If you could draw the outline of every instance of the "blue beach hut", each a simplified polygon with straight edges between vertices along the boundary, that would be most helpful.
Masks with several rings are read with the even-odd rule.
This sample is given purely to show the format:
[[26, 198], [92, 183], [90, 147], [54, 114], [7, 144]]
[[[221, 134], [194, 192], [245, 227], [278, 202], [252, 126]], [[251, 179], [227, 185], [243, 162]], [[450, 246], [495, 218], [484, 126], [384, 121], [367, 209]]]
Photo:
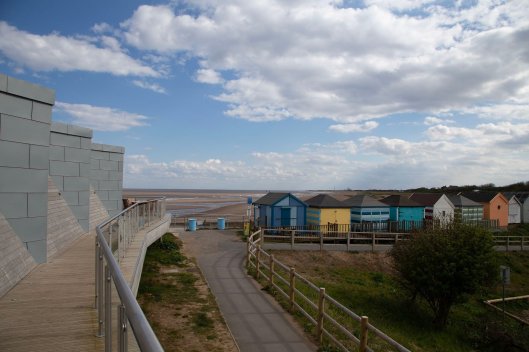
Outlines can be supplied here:
[[307, 205], [302, 201], [290, 193], [270, 192], [253, 203], [254, 207], [254, 222], [256, 226], [265, 227], [277, 227], [300, 226], [306, 225], [306, 217]]
[[382, 199], [381, 202], [386, 204], [390, 206], [390, 221], [397, 221], [401, 222], [406, 221], [414, 222], [422, 224], [424, 217], [424, 213], [425, 207], [417, 202], [408, 198], [407, 196], [403, 195], [392, 195]]

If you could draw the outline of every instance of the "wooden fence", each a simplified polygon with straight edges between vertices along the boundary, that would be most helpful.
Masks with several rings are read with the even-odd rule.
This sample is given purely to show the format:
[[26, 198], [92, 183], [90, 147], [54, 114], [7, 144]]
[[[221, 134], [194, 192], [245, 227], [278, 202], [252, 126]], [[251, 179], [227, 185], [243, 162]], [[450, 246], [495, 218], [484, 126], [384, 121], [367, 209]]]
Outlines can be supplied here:
[[188, 220], [191, 218], [196, 219], [197, 223], [197, 229], [217, 229], [217, 218], [225, 218], [225, 229], [242, 229], [245, 221], [247, 221], [247, 217], [239, 215], [202, 215], [183, 217], [172, 215], [171, 218], [171, 227], [184, 227], [187, 231], [188, 225]]
[[325, 339], [343, 351], [376, 351], [380, 350], [409, 352], [409, 350], [385, 334], [370, 323], [367, 316], [359, 316], [338, 302], [325, 292], [325, 288], [320, 288], [296, 272], [294, 268], [288, 267], [276, 259], [261, 248], [262, 233], [260, 229], [250, 236], [247, 243], [247, 264], [249, 271], [253, 273], [258, 281], [263, 279], [287, 302], [291, 312], [300, 312], [315, 328], [315, 333], [318, 341], [321, 345]]
[[497, 299], [493, 299], [484, 301], [485, 304], [496, 311], [500, 312], [505, 315], [514, 320], [524, 325], [529, 326], [529, 320], [525, 319], [521, 317], [506, 311], [505, 310], [504, 308], [500, 308], [495, 305], [502, 302], [504, 303], [510, 301], [524, 300], [528, 300], [529, 302], [529, 295], [524, 295], [526, 296], [509, 297]]
[[[260, 230], [261, 246], [265, 246], [277, 249], [316, 249], [323, 250], [366, 251], [389, 250], [396, 242], [409, 239], [414, 233], [364, 232], [352, 232], [332, 231], [325, 228], [324, 230], [314, 230], [283, 228], [266, 228]], [[529, 237], [517, 235], [493, 235], [496, 249], [505, 251], [520, 250], [529, 250]]]

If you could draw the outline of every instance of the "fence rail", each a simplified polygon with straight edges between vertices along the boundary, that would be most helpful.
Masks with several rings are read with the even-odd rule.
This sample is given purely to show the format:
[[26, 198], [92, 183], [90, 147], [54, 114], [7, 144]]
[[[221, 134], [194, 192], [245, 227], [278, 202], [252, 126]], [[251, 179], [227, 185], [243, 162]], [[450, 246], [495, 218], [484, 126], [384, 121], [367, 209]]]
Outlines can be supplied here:
[[[96, 279], [95, 296], [95, 306], [97, 310], [98, 322], [98, 337], [105, 337], [105, 352], [112, 352], [112, 346], [116, 344], [118, 351], [127, 351], [129, 327], [141, 351], [164, 351], [148, 322], [121, 271], [119, 263], [125, 254], [125, 250], [129, 247], [136, 233], [156, 221], [161, 220], [165, 213], [165, 198], [141, 202], [139, 202], [127, 208], [115, 216], [96, 226], [95, 275]], [[117, 308], [117, 341], [113, 341], [112, 336], [112, 282], [118, 294], [119, 304]], [[137, 266], [134, 270], [138, 270]]]
[[[260, 230], [261, 245], [273, 243], [278, 244], [284, 244], [283, 249], [289, 248], [294, 249], [304, 245], [312, 245], [321, 250], [325, 249], [332, 250], [368, 250], [375, 251], [378, 249], [386, 250], [399, 241], [407, 240], [415, 234], [411, 233], [370, 232], [344, 232], [340, 230], [330, 230], [326, 227], [322, 229], [306, 229], [306, 227], [282, 227], [280, 228], [264, 228]], [[529, 250], [529, 237], [518, 235], [494, 235], [493, 238], [497, 249], [509, 251], [514, 250]]]
[[225, 218], [225, 229], [236, 229], [243, 228], [243, 224], [249, 220], [246, 216], [236, 215], [229, 215], [207, 215], [199, 216], [201, 215], [183, 217], [175, 215], [171, 215], [171, 226], [183, 226], [187, 231], [188, 227], [188, 219], [197, 219], [197, 229], [217, 229], [217, 222], [218, 218]]
[[[325, 288], [319, 287], [295, 271], [295, 269], [287, 266], [274, 258], [273, 254], [269, 254], [261, 248], [264, 238], [262, 230], [258, 230], [249, 236], [247, 244], [247, 268], [254, 273], [257, 280], [264, 279], [268, 284], [272, 288], [288, 302], [289, 307], [292, 312], [296, 311], [303, 315], [315, 328], [316, 337], [320, 344], [323, 342], [324, 337], [341, 350], [346, 351], [358, 350], [362, 352], [367, 351], [390, 349], [402, 352], [409, 352], [409, 350], [385, 334], [370, 323], [368, 317], [358, 315], [341, 304], [325, 292]], [[368, 336], [371, 332], [370, 347], [368, 345]]]

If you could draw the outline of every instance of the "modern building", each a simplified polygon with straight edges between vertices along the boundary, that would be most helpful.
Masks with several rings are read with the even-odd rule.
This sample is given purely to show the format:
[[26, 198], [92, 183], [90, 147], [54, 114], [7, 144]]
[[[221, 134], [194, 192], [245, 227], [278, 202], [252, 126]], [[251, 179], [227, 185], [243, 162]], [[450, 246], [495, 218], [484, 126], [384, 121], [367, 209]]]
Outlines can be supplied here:
[[282, 193], [270, 192], [253, 203], [254, 207], [254, 220], [255, 226], [266, 227], [277, 227], [300, 226], [306, 225], [306, 215], [307, 205], [302, 201], [290, 193]]
[[350, 218], [351, 226], [353, 229], [357, 223], [359, 228], [364, 228], [364, 224], [366, 224], [374, 230], [380, 230], [385, 229], [390, 217], [390, 207], [387, 205], [368, 195], [356, 195], [343, 201], [342, 203], [350, 208]]
[[308, 205], [307, 212], [307, 218], [306, 225], [329, 226], [333, 226], [337, 229], [349, 231], [350, 219], [350, 208], [346, 205], [331, 196], [327, 194], [320, 194], [304, 201]]
[[483, 206], [482, 204], [469, 199], [461, 195], [448, 194], [447, 196], [450, 201], [454, 206], [454, 220], [462, 222], [477, 222], [483, 220]]
[[501, 193], [488, 192], [466, 192], [460, 194], [470, 199], [483, 205], [483, 218], [486, 220], [498, 220], [498, 227], [504, 227], [508, 226], [508, 220], [509, 202], [507, 198]]
[[424, 206], [424, 219], [430, 221], [438, 221], [442, 224], [446, 225], [452, 222], [454, 217], [454, 211], [455, 207], [453, 203], [450, 201], [446, 195], [439, 193], [413, 193], [410, 197], [410, 199]]

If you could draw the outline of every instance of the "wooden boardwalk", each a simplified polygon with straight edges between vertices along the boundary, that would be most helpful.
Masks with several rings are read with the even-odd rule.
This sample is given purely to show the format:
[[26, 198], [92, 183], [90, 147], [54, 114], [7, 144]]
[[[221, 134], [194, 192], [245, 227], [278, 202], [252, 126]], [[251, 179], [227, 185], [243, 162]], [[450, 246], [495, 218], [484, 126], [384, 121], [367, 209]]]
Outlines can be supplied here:
[[96, 311], [94, 307], [94, 246], [95, 240], [94, 235], [87, 234], [83, 236], [64, 252], [56, 257], [49, 263], [41, 264], [37, 267], [8, 293], [0, 299], [0, 351], [4, 352], [11, 351], [104, 351], [104, 340], [95, 336], [97, 329]]

